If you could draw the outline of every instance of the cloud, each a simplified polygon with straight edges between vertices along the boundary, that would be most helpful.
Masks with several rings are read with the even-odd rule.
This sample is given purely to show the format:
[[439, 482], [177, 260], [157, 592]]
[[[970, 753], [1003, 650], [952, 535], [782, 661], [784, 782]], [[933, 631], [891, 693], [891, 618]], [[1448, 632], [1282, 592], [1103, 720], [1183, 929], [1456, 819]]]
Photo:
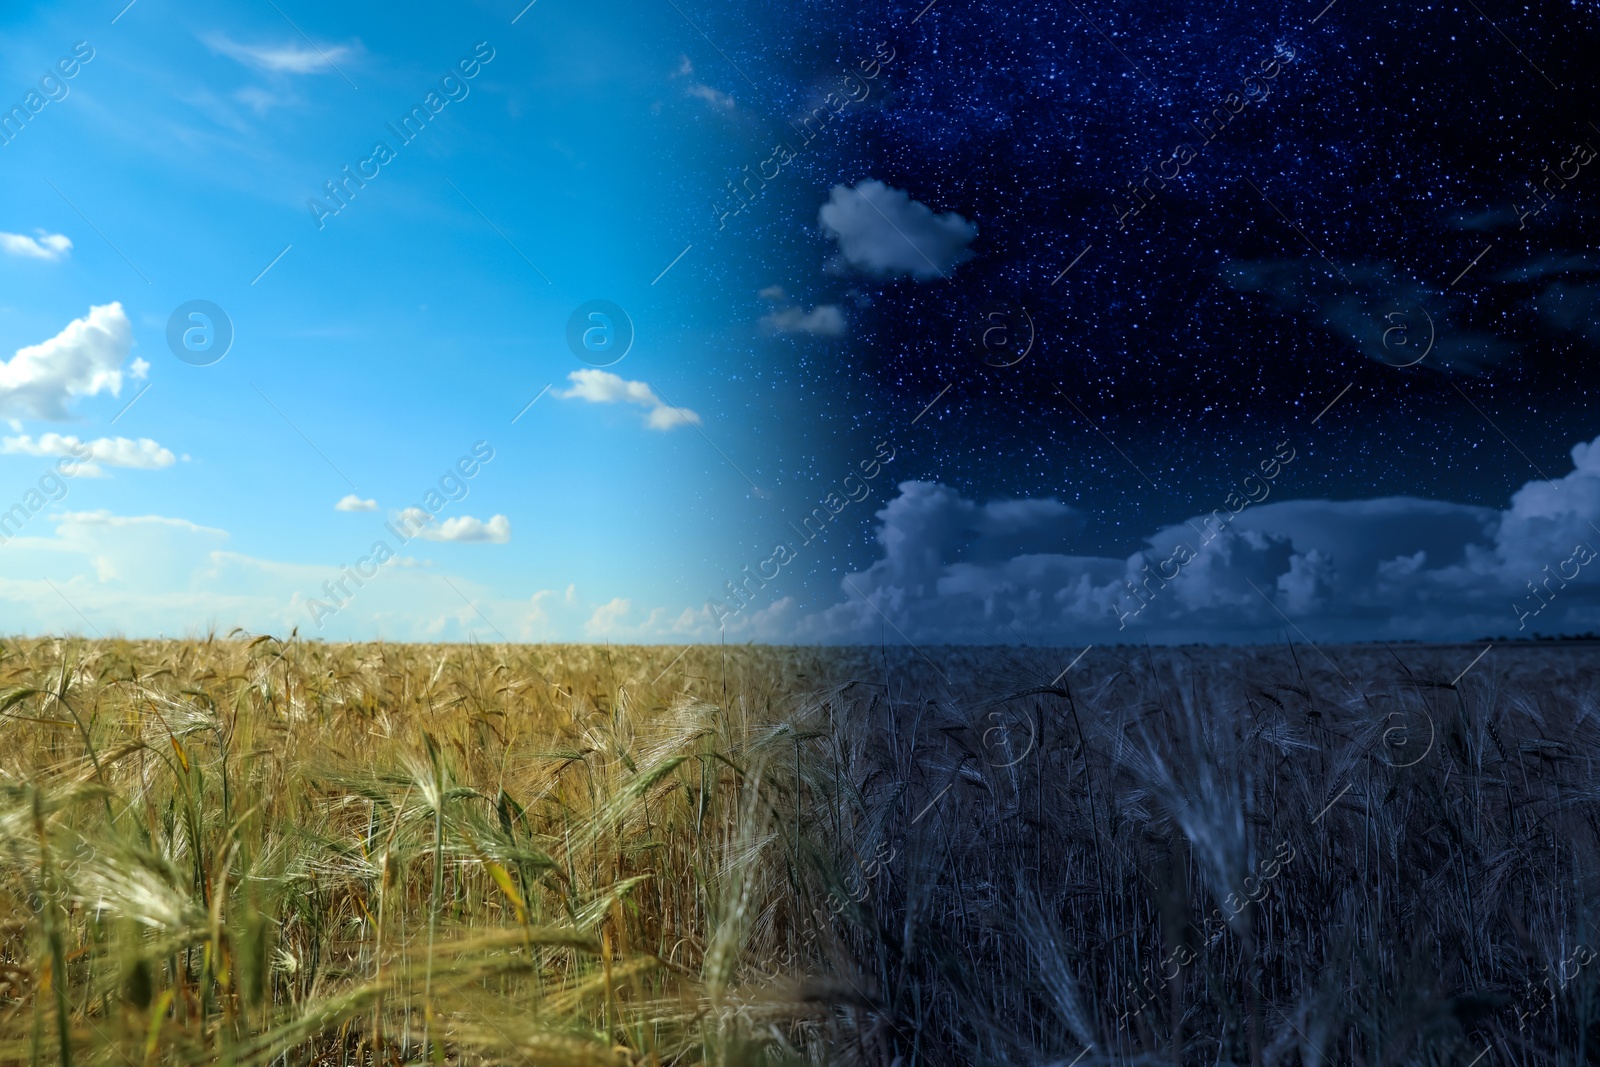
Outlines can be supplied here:
[[377, 510], [377, 502], [373, 499], [363, 499], [355, 494], [347, 494], [334, 505], [335, 510], [343, 512], [371, 512]]
[[[405, 554], [392, 557], [355, 589], [350, 580], [359, 544], [337, 558], [315, 564], [260, 558], [229, 550], [228, 532], [181, 518], [87, 510], [37, 515], [21, 533], [7, 537], [0, 555], [0, 613], [8, 633], [203, 637], [208, 631], [222, 635], [235, 628], [287, 635], [291, 628], [330, 641], [365, 640], [448, 641], [513, 639], [523, 641], [582, 640], [596, 611], [612, 594], [589, 600], [564, 581], [553, 591], [528, 594], [538, 587], [507, 574], [486, 585]], [[627, 610], [614, 602], [599, 618], [617, 634], [625, 632], [647, 640], [684, 639], [661, 608]], [[317, 628], [310, 600], [329, 602], [325, 584], [344, 582], [349, 603]], [[712, 640], [716, 631], [696, 615], [696, 638]]]
[[302, 47], [292, 42], [280, 45], [249, 45], [234, 41], [221, 33], [209, 35], [203, 39], [212, 50], [253, 68], [270, 72], [295, 74], [334, 73], [333, 64], [353, 56], [354, 50], [346, 46]]
[[806, 333], [826, 337], [836, 337], [844, 335], [847, 330], [847, 324], [839, 308], [835, 305], [819, 305], [808, 313], [793, 307], [774, 310], [761, 319], [762, 325], [777, 333]]
[[843, 185], [834, 186], [818, 217], [824, 230], [837, 241], [843, 257], [858, 271], [885, 278], [907, 274], [919, 280], [944, 275], [972, 255], [967, 246], [978, 234], [975, 226], [955, 212], [936, 216], [930, 208], [878, 180], [866, 180], [853, 189]]
[[1472, 314], [1472, 298], [1456, 295], [1440, 296], [1402, 275], [1390, 263], [1342, 267], [1340, 276], [1331, 276], [1323, 260], [1307, 257], [1297, 259], [1243, 260], [1231, 262], [1221, 270], [1223, 280], [1237, 290], [1263, 295], [1279, 313], [1298, 317], [1310, 310], [1355, 353], [1392, 366], [1406, 366], [1416, 361], [1425, 368], [1475, 376], [1514, 353], [1516, 348], [1493, 333], [1461, 324]]
[[73, 246], [72, 241], [64, 235], [50, 234], [39, 228], [36, 238], [18, 234], [0, 232], [0, 249], [9, 255], [53, 261], [64, 259]]
[[670, 407], [656, 395], [647, 383], [626, 380], [615, 374], [597, 369], [586, 369], [572, 372], [567, 376], [574, 386], [570, 389], [556, 392], [557, 397], [585, 400], [594, 403], [630, 403], [649, 408], [645, 424], [648, 428], [665, 431], [680, 426], [701, 423], [700, 415], [688, 409]]
[[609, 633], [615, 630], [620, 620], [627, 616], [631, 608], [630, 600], [618, 597], [596, 609], [586, 625], [586, 630], [592, 635], [600, 635]]
[[223, 538], [228, 536], [224, 530], [204, 526], [184, 519], [156, 515], [132, 516], [118, 515], [103, 508], [84, 512], [67, 512], [52, 516], [55, 521], [70, 524], [118, 529], [126, 529], [144, 527], [162, 527]]
[[652, 409], [647, 415], [646, 426], [651, 429], [666, 431], [681, 426], [700, 423], [700, 417], [694, 412], [688, 409], [667, 407], [663, 405]]
[[[306, 597], [318, 595], [323, 582], [343, 578], [340, 568], [254, 558], [227, 550], [228, 532], [184, 519], [160, 515], [120, 515], [104, 509], [51, 514], [54, 534], [11, 536], [0, 555], [0, 608], [10, 632], [203, 636], [206, 632], [225, 633], [237, 626], [256, 632], [287, 633], [292, 628], [311, 629]], [[438, 639], [440, 628], [453, 635], [466, 635], [475, 621], [450, 617], [463, 603], [440, 575], [398, 566], [361, 593], [360, 606], [329, 625], [343, 640], [389, 636], [413, 640]], [[461, 589], [472, 590], [472, 584], [458, 577]]]
[[1586, 254], [1548, 254], [1500, 271], [1495, 277], [1502, 281], [1534, 281], [1553, 276], [1591, 274], [1600, 272], [1600, 262]]
[[506, 516], [498, 514], [491, 517], [487, 522], [471, 516], [455, 516], [434, 524], [432, 515], [422, 508], [412, 507], [401, 510], [400, 516], [406, 528], [417, 530], [416, 536], [428, 541], [444, 543], [508, 543], [511, 535], [510, 523]]
[[[120, 367], [130, 351], [132, 339], [131, 325], [119, 302], [91, 308], [87, 317], [74, 320], [53, 339], [17, 350], [11, 361], [0, 361], [0, 416], [63, 420], [68, 417], [67, 403], [75, 396], [94, 396], [105, 390], [119, 396], [123, 377]], [[130, 372], [138, 378], [147, 364], [137, 360]]]
[[235, 99], [249, 107], [259, 116], [263, 116], [273, 108], [296, 102], [296, 98], [291, 95], [279, 95], [256, 86], [244, 86], [233, 94]]
[[[1529, 481], [1500, 509], [1404, 496], [1360, 500], [1268, 499], [1232, 515], [1226, 507], [1152, 531], [1128, 557], [1092, 556], [1074, 551], [1083, 517], [1053, 498], [978, 503], [939, 483], [908, 480], [878, 514], [879, 559], [841, 583], [838, 603], [806, 613], [787, 600], [730, 619], [728, 635], [780, 640], [847, 642], [879, 639], [886, 615], [912, 643], [944, 643], [1231, 642], [1281, 639], [1284, 631], [1312, 641], [1450, 640], [1600, 631], [1600, 442], [1599, 438], [1572, 448], [1574, 470], [1553, 482]], [[1295, 468], [1289, 463], [1272, 490], [1288, 492]]]
[[[59, 581], [72, 574], [62, 572], [63, 557], [76, 557], [82, 568], [93, 573], [96, 584], [112, 583], [132, 593], [168, 593], [191, 588], [197, 560], [204, 559], [207, 552], [221, 548], [228, 538], [227, 532], [182, 519], [156, 515], [121, 515], [103, 509], [57, 513], [49, 517], [56, 524], [55, 537], [19, 536], [7, 541], [8, 561], [0, 576], [19, 574], [30, 580], [54, 576]], [[143, 619], [136, 610], [130, 618]]]
[[172, 466], [177, 460], [173, 453], [150, 438], [131, 439], [123, 437], [93, 439], [85, 442], [74, 436], [45, 432], [36, 440], [30, 435], [7, 437], [0, 441], [0, 453], [42, 456], [80, 456], [86, 447], [90, 455], [77, 466], [77, 474], [93, 477], [102, 474], [101, 465], [130, 469], [155, 470]]
[[[689, 96], [702, 100], [714, 108], [731, 113], [735, 111], [737, 106], [735, 100], [728, 94], [705, 84], [691, 81], [687, 85], [685, 90]], [[673, 80], [690, 77], [694, 74], [694, 65], [687, 55], [682, 55], [677, 68], [670, 74]]]
[[781, 285], [773, 285], [760, 289], [757, 295], [763, 299], [775, 302], [782, 302], [785, 298], [785, 291]]
[[690, 96], [700, 99], [720, 110], [731, 112], [736, 109], [736, 102], [731, 96], [710, 86], [698, 83], [688, 85], [687, 91]]

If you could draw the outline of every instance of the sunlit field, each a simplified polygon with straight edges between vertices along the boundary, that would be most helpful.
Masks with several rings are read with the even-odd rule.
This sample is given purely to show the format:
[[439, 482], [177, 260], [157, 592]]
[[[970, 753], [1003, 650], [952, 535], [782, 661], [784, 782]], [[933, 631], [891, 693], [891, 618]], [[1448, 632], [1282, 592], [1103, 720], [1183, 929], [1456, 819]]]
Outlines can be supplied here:
[[198, 642], [12, 641], [0, 660], [5, 920], [0, 1060], [23, 1064], [544, 1064], [1426, 1064], [1594, 1062], [1600, 1045], [1597, 861], [1600, 663], [1590, 645], [1469, 647], [1047, 650], [518, 647], [284, 644], [263, 638]]
[[753, 1048], [802, 1048], [815, 1007], [797, 1001], [789, 977], [803, 970], [792, 943], [794, 748], [767, 727], [818, 675], [814, 656], [782, 650], [658, 649], [328, 646], [262, 640], [190, 642], [9, 642], [3, 663], [4, 1007], [0, 1059], [15, 1063], [597, 1063], [742, 1062]]

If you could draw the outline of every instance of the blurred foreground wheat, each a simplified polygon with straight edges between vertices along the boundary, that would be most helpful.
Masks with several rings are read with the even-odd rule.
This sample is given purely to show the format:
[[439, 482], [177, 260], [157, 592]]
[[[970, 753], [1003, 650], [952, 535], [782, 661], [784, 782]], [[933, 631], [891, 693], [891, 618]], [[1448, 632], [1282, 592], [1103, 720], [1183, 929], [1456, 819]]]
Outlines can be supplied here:
[[767, 768], [757, 724], [775, 719], [789, 687], [812, 685], [816, 664], [788, 650], [643, 649], [285, 644], [265, 637], [247, 642], [11, 641], [0, 661], [0, 895], [6, 920], [0, 946], [0, 1062], [374, 1064], [410, 1061], [565, 1064], [736, 1062], [766, 1047], [788, 1056], [809, 1011], [780, 972], [795, 960], [781, 940], [794, 881], [793, 834], [780, 832], [786, 793]]

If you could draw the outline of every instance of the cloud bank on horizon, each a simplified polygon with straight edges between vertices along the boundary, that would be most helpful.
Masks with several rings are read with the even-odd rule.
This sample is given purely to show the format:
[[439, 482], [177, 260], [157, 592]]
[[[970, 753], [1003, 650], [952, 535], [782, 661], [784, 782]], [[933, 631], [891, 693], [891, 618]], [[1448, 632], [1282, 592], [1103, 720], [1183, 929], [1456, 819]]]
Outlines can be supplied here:
[[[1069, 549], [1085, 525], [1078, 510], [1054, 498], [975, 501], [938, 482], [910, 480], [876, 513], [879, 559], [840, 581], [837, 602], [810, 607], [793, 595], [772, 597], [727, 621], [727, 639], [759, 642], [1077, 645], [1087, 643], [1213, 643], [1267, 641], [1463, 640], [1600, 631], [1600, 438], [1572, 447], [1574, 470], [1552, 481], [1529, 481], [1501, 509], [1400, 496], [1348, 501], [1293, 499], [1226, 508], [1162, 527], [1126, 558], [1075, 554]], [[0, 596], [35, 633], [67, 626], [60, 594], [119, 633], [185, 635], [201, 615], [219, 629], [287, 630], [328, 638], [529, 640], [602, 639], [650, 643], [716, 640], [716, 615], [703, 605], [647, 606], [629, 599], [587, 600], [576, 590], [533, 590], [526, 596], [448, 576], [426, 563], [400, 556], [384, 566], [393, 576], [356, 598], [325, 633], [305, 626], [303, 589], [338, 573], [328, 568], [255, 558], [226, 550], [227, 532], [171, 518], [67, 511], [49, 516], [55, 534], [14, 537], [0, 563]], [[510, 535], [503, 515], [485, 522], [467, 517], [441, 528], [432, 540], [500, 543]]]
[[1347, 501], [1308, 499], [1269, 501], [1192, 517], [1150, 533], [1141, 549], [1125, 558], [1075, 555], [1068, 548], [1083, 519], [1073, 508], [1054, 499], [1000, 500], [980, 504], [937, 482], [907, 481], [877, 515], [880, 558], [840, 584], [847, 599], [816, 612], [787, 596], [729, 626], [729, 637], [842, 643], [905, 639], [920, 644], [994, 643], [1069, 644], [1080, 642], [1225, 643], [1294, 638], [1313, 641], [1448, 640], [1600, 631], [1600, 568], [1590, 565], [1600, 551], [1600, 437], [1571, 449], [1575, 468], [1560, 479], [1528, 481], [1502, 509], [1399, 496]]

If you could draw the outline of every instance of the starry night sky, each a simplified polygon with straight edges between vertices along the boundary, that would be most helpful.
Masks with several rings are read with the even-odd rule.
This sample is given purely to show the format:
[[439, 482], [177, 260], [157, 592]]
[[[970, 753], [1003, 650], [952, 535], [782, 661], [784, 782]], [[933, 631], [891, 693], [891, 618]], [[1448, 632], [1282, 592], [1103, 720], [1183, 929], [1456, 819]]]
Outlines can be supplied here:
[[[975, 499], [1056, 496], [1088, 517], [1072, 552], [1126, 555], [1155, 527], [1210, 509], [1282, 439], [1300, 454], [1284, 493], [1334, 500], [1404, 495], [1499, 507], [1539, 469], [1553, 478], [1570, 471], [1569, 448], [1600, 433], [1592, 400], [1600, 316], [1593, 163], [1520, 228], [1517, 212], [1539, 204], [1529, 189], [1585, 141], [1600, 145], [1592, 110], [1596, 7], [1576, 4], [1403, 6], [1341, 0], [1329, 8], [1157, 3], [1118, 7], [1062, 3], [894, 5], [820, 5], [788, 33], [753, 5], [743, 26], [720, 5], [685, 10], [765, 92], [754, 110], [803, 111], [819, 96], [817, 71], [846, 68], [881, 39], [897, 52], [871, 102], [821, 141], [807, 173], [838, 183], [875, 179], [977, 226], [971, 258], [932, 280], [829, 275], [814, 193], [757, 205], [715, 268], [728, 291], [754, 291], [785, 267], [814, 301], [848, 305], [853, 329], [847, 345], [785, 339], [799, 358], [770, 372], [776, 394], [804, 399], [835, 447], [798, 447], [788, 466], [821, 479], [888, 436], [904, 449], [896, 477], [934, 479]], [[974, 320], [995, 303], [1025, 309], [1038, 335], [1030, 356], [1012, 368], [987, 367], [972, 342]], [[1275, 56], [1281, 65], [1269, 88], [1205, 141], [1196, 126]], [[1129, 183], [1147, 177], [1184, 144], [1197, 153], [1119, 233]], [[815, 576], [825, 588], [873, 557], [872, 528], [863, 526]], [[1400, 368], [1430, 340], [1422, 363]]]

